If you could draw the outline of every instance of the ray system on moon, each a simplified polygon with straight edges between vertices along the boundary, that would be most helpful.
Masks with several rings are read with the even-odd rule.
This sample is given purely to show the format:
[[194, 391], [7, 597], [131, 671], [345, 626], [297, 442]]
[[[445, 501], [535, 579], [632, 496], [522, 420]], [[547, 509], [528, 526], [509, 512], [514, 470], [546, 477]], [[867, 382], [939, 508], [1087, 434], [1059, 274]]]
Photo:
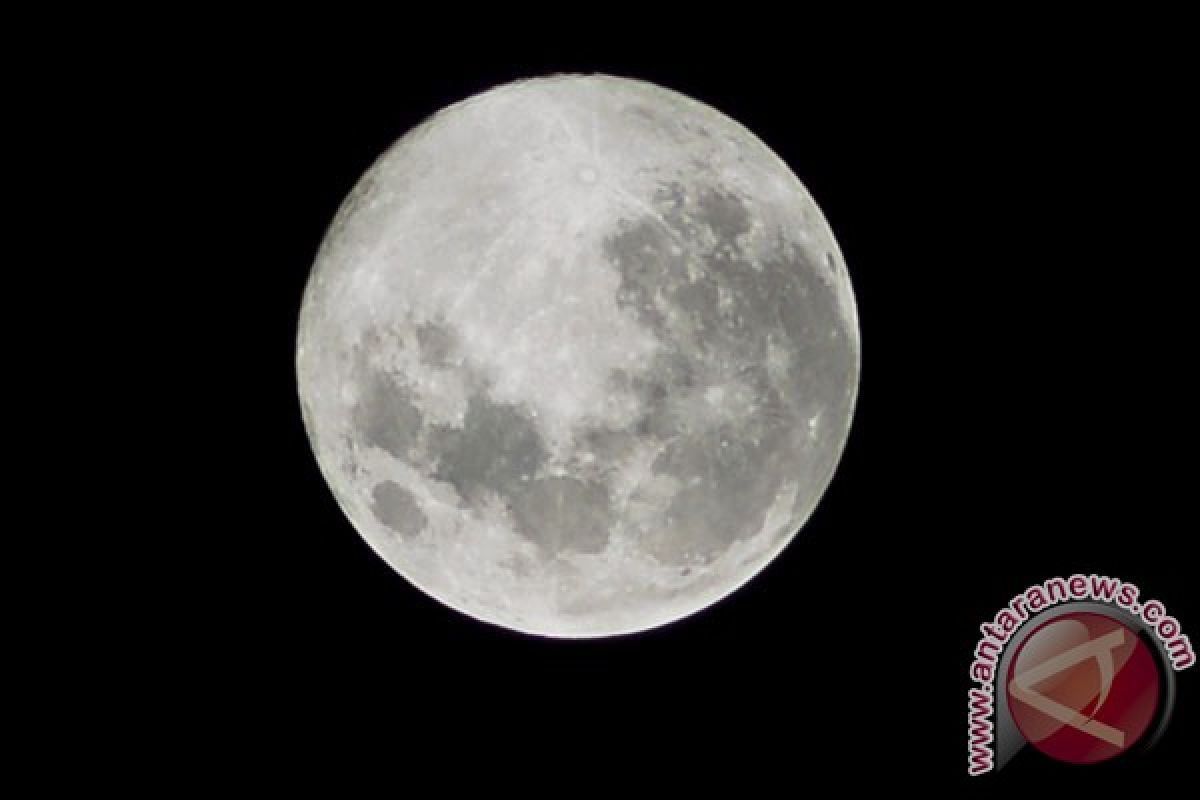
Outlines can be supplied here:
[[596, 75], [541, 78], [499, 87], [443, 110], [403, 137], [370, 168], [343, 204], [322, 243], [306, 289], [299, 322], [296, 364], [303, 418], [319, 465], [338, 502], [359, 533], [394, 569], [434, 599], [475, 618], [529, 633], [562, 637], [603, 636], [649, 629], [705, 608], [760, 572], [805, 523], [830, 480], [845, 443], [856, 397], [860, 358], [855, 301], [839, 249], [818, 207], [786, 165], [745, 128], [704, 104], [645, 82]]

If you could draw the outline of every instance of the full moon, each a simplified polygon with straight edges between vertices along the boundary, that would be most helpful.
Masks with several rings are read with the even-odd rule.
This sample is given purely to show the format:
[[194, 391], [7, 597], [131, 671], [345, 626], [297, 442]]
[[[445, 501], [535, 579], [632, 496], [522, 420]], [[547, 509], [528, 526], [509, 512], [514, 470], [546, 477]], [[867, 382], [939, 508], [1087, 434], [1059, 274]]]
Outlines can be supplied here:
[[773, 559], [804, 525], [830, 481], [845, 444], [855, 402], [860, 364], [857, 310], [842, 255], [821, 210], [786, 164], [746, 128], [705, 104], [646, 82], [600, 75], [565, 75], [506, 84], [445, 108], [402, 137], [371, 166], [338, 210], [319, 249], [302, 301], [295, 358], [302, 415], [318, 464], [341, 508], [367, 543], [408, 582], [452, 609], [506, 628], [552, 637], [597, 637], [647, 630], [704, 609], [747, 582]]

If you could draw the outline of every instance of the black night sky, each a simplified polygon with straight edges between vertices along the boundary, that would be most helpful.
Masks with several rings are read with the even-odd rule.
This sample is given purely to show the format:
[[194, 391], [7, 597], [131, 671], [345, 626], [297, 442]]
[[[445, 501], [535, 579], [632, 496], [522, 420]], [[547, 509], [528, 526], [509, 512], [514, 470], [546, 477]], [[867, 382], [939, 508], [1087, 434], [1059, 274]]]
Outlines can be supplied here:
[[[196, 410], [184, 555], [154, 577], [177, 597], [144, 612], [147, 631], [183, 631], [156, 651], [178, 678], [153, 685], [162, 725], [207, 743], [201, 763], [182, 774], [261, 773], [264, 786], [327, 766], [347, 780], [377, 767], [402, 791], [411, 769], [447, 785], [553, 789], [726, 786], [742, 797], [800, 793], [811, 782], [957, 790], [1027, 789], [1037, 781], [1155, 782], [1183, 776], [1200, 719], [1196, 674], [1181, 673], [1176, 717], [1159, 747], [1141, 759], [1074, 771], [1031, 756], [995, 777], [966, 781], [966, 672], [980, 624], [1024, 587], [1056, 575], [1096, 572], [1133, 581], [1166, 605], [1200, 645], [1194, 564], [1184, 554], [1192, 523], [1191, 320], [1182, 283], [1195, 257], [1175, 244], [1196, 210], [1189, 196], [1195, 135], [1183, 123], [1191, 98], [1171, 48], [1131, 50], [1130, 35], [1017, 24], [985, 40], [980, 27], [892, 36], [887, 30], [775, 33], [763, 41], [688, 45], [682, 32], [666, 47], [652, 36], [539, 37], [511, 47], [481, 28], [465, 39], [445, 28], [396, 30], [364, 19], [340, 32], [298, 37], [267, 26], [220, 25], [203, 43], [165, 39], [127, 71], [143, 77], [161, 111], [154, 152], [191, 154], [181, 176], [196, 189], [168, 235], [188, 243], [187, 324], [178, 341], [198, 354], [179, 391]], [[292, 357], [301, 292], [327, 222], [361, 173], [396, 138], [442, 106], [509, 80], [556, 72], [595, 72], [643, 78], [705, 101], [751, 129], [789, 164], [822, 207], [842, 247], [858, 300], [863, 358], [857, 410], [841, 467], [805, 531], [753, 582], [709, 610], [656, 631], [600, 641], [561, 642], [516, 634], [457, 615], [411, 587], [372, 553], [343, 516], [319, 474], [300, 419]], [[150, 78], [158, 62], [171, 64], [170, 78]]]

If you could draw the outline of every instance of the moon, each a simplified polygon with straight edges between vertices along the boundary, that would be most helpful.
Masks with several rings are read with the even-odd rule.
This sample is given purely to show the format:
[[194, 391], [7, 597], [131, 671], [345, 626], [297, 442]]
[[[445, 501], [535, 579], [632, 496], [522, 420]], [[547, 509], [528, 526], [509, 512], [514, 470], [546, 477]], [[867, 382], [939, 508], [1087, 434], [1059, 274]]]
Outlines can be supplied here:
[[705, 104], [651, 83], [603, 75], [559, 75], [505, 84], [444, 109], [399, 139], [363, 176], [335, 215], [317, 254], [302, 300], [295, 353], [299, 398], [306, 430], [321, 471], [346, 516], [372, 549], [411, 584], [455, 611], [520, 632], [562, 638], [600, 637], [647, 630], [704, 609], [747, 582], [779, 554], [811, 515], [841, 458], [855, 405], [860, 365], [859, 329], [853, 291], [840, 250], [820, 209], [788, 166], [746, 128]]

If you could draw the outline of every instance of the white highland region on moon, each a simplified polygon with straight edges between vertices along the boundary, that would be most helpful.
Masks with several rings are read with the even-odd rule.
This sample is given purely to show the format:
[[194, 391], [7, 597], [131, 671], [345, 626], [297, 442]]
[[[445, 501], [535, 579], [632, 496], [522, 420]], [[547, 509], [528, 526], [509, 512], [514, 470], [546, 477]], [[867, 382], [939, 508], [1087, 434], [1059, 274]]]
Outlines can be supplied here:
[[473, 617], [527, 633], [589, 638], [648, 629], [696, 612], [736, 589], [764, 567], [807, 520], [832, 477], [848, 432], [859, 378], [859, 333], [852, 290], [837, 244], [813, 199], [783, 162], [744, 127], [704, 104], [646, 82], [597, 75], [542, 78], [501, 86], [443, 110], [400, 139], [367, 172], [339, 210], [321, 246], [303, 299], [295, 361], [304, 420], [323, 474], [354, 527], [393, 568], [428, 595]]

